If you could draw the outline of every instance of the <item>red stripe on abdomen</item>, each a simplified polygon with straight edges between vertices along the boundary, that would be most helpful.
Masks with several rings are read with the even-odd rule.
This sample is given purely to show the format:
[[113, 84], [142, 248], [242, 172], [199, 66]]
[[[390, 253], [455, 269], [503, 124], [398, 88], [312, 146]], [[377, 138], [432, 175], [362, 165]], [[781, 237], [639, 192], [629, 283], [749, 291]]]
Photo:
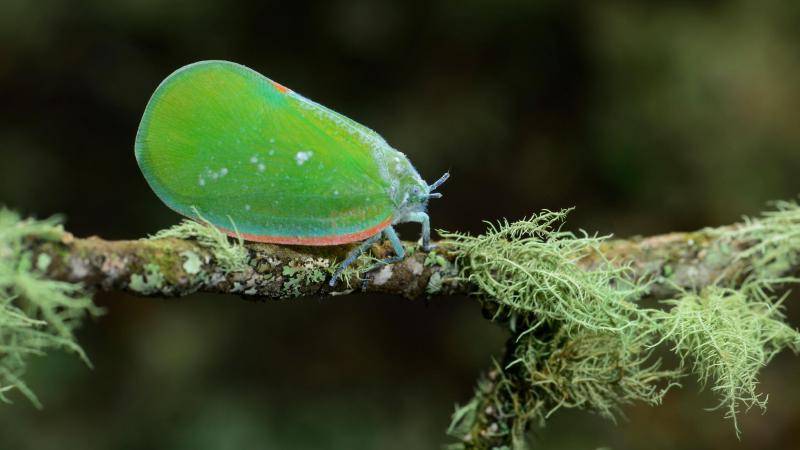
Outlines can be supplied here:
[[221, 227], [217, 227], [227, 235], [235, 238], [240, 236], [244, 239], [249, 241], [278, 244], [291, 245], [320, 246], [329, 246], [350, 243], [360, 241], [370, 237], [378, 233], [390, 225], [392, 217], [390, 216], [377, 225], [359, 232], [337, 235], [312, 237], [302, 236], [275, 236], [257, 235], [242, 233], [237, 234], [236, 232]]

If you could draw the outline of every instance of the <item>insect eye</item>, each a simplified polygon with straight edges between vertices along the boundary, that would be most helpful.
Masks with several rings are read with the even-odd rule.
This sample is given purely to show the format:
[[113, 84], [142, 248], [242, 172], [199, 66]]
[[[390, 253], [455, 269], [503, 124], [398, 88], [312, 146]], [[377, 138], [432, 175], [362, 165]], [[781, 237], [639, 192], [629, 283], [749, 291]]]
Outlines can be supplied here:
[[413, 194], [419, 194], [420, 191], [418, 187], [414, 187], [412, 190]]

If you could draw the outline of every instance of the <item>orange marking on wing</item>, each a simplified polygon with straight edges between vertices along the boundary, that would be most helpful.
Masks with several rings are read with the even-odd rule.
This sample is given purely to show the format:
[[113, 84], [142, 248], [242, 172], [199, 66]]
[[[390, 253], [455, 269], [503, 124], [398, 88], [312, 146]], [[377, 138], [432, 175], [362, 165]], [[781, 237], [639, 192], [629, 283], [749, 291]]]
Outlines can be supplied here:
[[[279, 244], [290, 245], [319, 246], [329, 246], [355, 242], [363, 240], [376, 234], [391, 224], [392, 217], [390, 216], [379, 224], [368, 229], [353, 233], [338, 235], [315, 237], [291, 236], [267, 236], [239, 233], [242, 238], [249, 241]], [[224, 233], [232, 237], [238, 237], [236, 232], [221, 227], [217, 227]]]
[[274, 81], [270, 80], [274, 87], [280, 92], [285, 94], [286, 93], [290, 90], [289, 89], [281, 84]]

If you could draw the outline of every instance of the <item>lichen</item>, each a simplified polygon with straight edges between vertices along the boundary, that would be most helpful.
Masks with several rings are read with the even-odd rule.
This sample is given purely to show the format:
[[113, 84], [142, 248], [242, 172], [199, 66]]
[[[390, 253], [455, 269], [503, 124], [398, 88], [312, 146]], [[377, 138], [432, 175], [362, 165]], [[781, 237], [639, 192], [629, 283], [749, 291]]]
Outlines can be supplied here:
[[557, 212], [546, 211], [530, 218], [511, 223], [490, 224], [486, 233], [479, 236], [457, 233], [443, 233], [455, 255], [463, 280], [477, 287], [482, 296], [497, 302], [501, 307], [498, 312], [533, 313], [536, 319], [531, 325], [535, 328], [549, 322], [560, 322], [567, 325], [567, 332], [579, 328], [597, 331], [631, 332], [638, 322], [647, 320], [647, 314], [634, 303], [647, 292], [647, 282], [633, 280], [633, 272], [628, 266], [603, 259], [593, 271], [586, 271], [575, 263], [590, 252], [600, 255], [599, 247], [605, 237], [591, 236], [585, 233], [577, 234], [560, 229], [568, 210]]
[[431, 267], [438, 266], [445, 270], [450, 267], [451, 264], [449, 260], [442, 255], [436, 250], [431, 250], [433, 251], [428, 252], [426, 256], [423, 264], [427, 267]]
[[189, 251], [185, 251], [180, 254], [185, 260], [182, 266], [185, 272], [190, 275], [196, 275], [201, 271], [202, 267], [202, 262], [199, 256], [195, 252]]
[[201, 218], [200, 221], [186, 220], [168, 229], [160, 231], [147, 238], [153, 240], [172, 238], [195, 240], [201, 247], [208, 249], [213, 256], [216, 264], [223, 272], [236, 272], [246, 270], [249, 259], [249, 255], [241, 237], [233, 242], [228, 236], [210, 223]]
[[[640, 307], [636, 302], [647, 292], [648, 280], [635, 280], [629, 267], [623, 263], [601, 259], [593, 271], [586, 271], [575, 263], [591, 252], [600, 255], [599, 247], [605, 238], [560, 230], [567, 211], [545, 212], [528, 219], [491, 225], [485, 234], [477, 236], [454, 233], [443, 234], [460, 270], [460, 277], [478, 288], [477, 294], [483, 301], [495, 303], [494, 318], [506, 322], [513, 335], [511, 360], [500, 372], [515, 373], [515, 389], [526, 391], [515, 399], [514, 419], [503, 422], [516, 443], [521, 441], [530, 421], [543, 422], [547, 415], [560, 408], [578, 408], [592, 410], [612, 419], [621, 405], [636, 401], [657, 403], [679, 375], [676, 371], [662, 370], [658, 361], [652, 361], [651, 355], [658, 325], [647, 308]], [[499, 399], [485, 399], [495, 405]]]
[[441, 291], [442, 285], [442, 277], [441, 273], [437, 271], [433, 273], [429, 279], [428, 283], [426, 287], [426, 293], [430, 295], [434, 295]]
[[89, 360], [75, 339], [74, 332], [86, 315], [98, 315], [101, 311], [91, 301], [80, 285], [44, 279], [42, 272], [50, 265], [46, 258], [38, 257], [34, 263], [34, 255], [24, 246], [27, 239], [58, 241], [63, 237], [63, 230], [58, 217], [45, 220], [22, 219], [15, 213], [0, 207], [0, 401], [11, 402], [8, 394], [15, 390], [19, 392], [35, 405], [41, 406], [36, 396], [23, 380], [28, 359], [32, 356], [40, 356], [53, 349], [60, 349], [76, 353], [88, 366]]
[[782, 311], [782, 298], [776, 297], [776, 290], [785, 285], [797, 283], [800, 279], [791, 275], [792, 268], [800, 264], [800, 206], [794, 201], [775, 202], [775, 208], [756, 218], [745, 218], [743, 223], [737, 227], [712, 230], [707, 234], [717, 239], [712, 251], [725, 255], [730, 254], [733, 243], [747, 243], [749, 247], [736, 253], [737, 273], [730, 273], [699, 292], [684, 292], [674, 299], [664, 303], [672, 308], [660, 316], [663, 326], [663, 339], [671, 342], [683, 365], [689, 365], [703, 385], [712, 384], [711, 390], [719, 395], [720, 401], [717, 408], [725, 408], [725, 416], [733, 421], [737, 436], [740, 432], [736, 416], [754, 406], [765, 409], [768, 396], [757, 391], [758, 373], [781, 349], [790, 349], [796, 353], [800, 351], [800, 333], [786, 324]]
[[[605, 238], [560, 230], [567, 211], [546, 212], [517, 222], [493, 225], [481, 236], [441, 232], [455, 258], [460, 280], [477, 287], [475, 294], [493, 318], [506, 324], [511, 332], [507, 364], [496, 368], [493, 382], [480, 384], [473, 401], [455, 412], [451, 431], [464, 443], [474, 440], [523, 446], [530, 421], [543, 424], [548, 415], [561, 408], [581, 408], [614, 419], [623, 405], [637, 401], [656, 405], [684, 374], [692, 372], [718, 396], [738, 435], [737, 414], [754, 406], [765, 407], [766, 396], [756, 391], [758, 371], [784, 348], [800, 352], [800, 334], [786, 324], [773, 292], [781, 284], [798, 282], [786, 272], [800, 263], [800, 206], [779, 202], [777, 210], [733, 228], [710, 230], [688, 237], [686, 243], [705, 253], [712, 265], [729, 261], [734, 243], [748, 242], [749, 248], [737, 256], [739, 273], [726, 273], [700, 293], [684, 292], [662, 304], [669, 309], [643, 307], [639, 301], [647, 292], [652, 280], [637, 278], [625, 261], [603, 260], [601, 248]], [[669, 342], [682, 362], [675, 369], [663, 369], [652, 353], [661, 342]], [[589, 271], [577, 263], [588, 255], [600, 261]], [[675, 273], [668, 262], [661, 271], [662, 283]], [[504, 411], [499, 417], [479, 408]], [[504, 389], [485, 389], [504, 382]], [[501, 418], [488, 423], [487, 415]]]
[[52, 258], [49, 254], [45, 253], [41, 253], [37, 258], [36, 267], [40, 272], [46, 272], [52, 262]]
[[733, 229], [722, 229], [713, 233], [719, 240], [722, 245], [735, 241], [748, 241], [752, 243], [751, 247], [736, 254], [736, 261], [747, 261], [746, 267], [750, 273], [752, 282], [764, 285], [774, 285], [785, 281], [780, 278], [800, 263], [800, 206], [794, 201], [778, 201], [773, 210], [765, 212], [758, 218], [745, 217], [742, 225]]
[[[445, 281], [450, 279], [450, 277], [458, 277], [458, 269], [455, 264], [442, 254], [439, 249], [435, 249], [427, 253], [423, 263], [423, 266], [431, 268], [431, 274], [425, 289], [425, 293], [431, 296], [440, 293], [444, 287]], [[443, 234], [447, 235], [447, 232], [439, 230]]]
[[680, 297], [666, 302], [672, 309], [662, 314], [663, 328], [663, 339], [672, 343], [673, 349], [680, 357], [682, 366], [689, 366], [703, 386], [712, 384], [711, 390], [719, 395], [720, 399], [716, 408], [725, 408], [725, 417], [733, 421], [737, 436], [740, 432], [737, 419], [738, 414], [755, 406], [766, 410], [767, 396], [757, 391], [759, 370], [771, 361], [775, 355], [785, 348], [800, 353], [800, 334], [785, 323], [780, 301], [775, 301], [766, 291], [748, 282], [743, 288], [734, 289], [711, 286], [698, 293], [686, 293]]
[[283, 267], [281, 275], [283, 276], [283, 282], [281, 290], [282, 298], [297, 297], [302, 296], [302, 288], [310, 286], [316, 286], [322, 283], [327, 277], [328, 271], [330, 264], [328, 260], [324, 258], [305, 258], [300, 261], [292, 261]]
[[144, 266], [145, 274], [132, 274], [130, 278], [129, 288], [134, 291], [146, 295], [156, 293], [161, 291], [164, 285], [165, 278], [159, 265], [153, 263], [149, 263]]
[[680, 371], [662, 370], [660, 362], [651, 359], [654, 330], [640, 329], [641, 333], [618, 333], [585, 329], [567, 331], [560, 327], [557, 331], [540, 336], [530, 333], [521, 336], [515, 354], [516, 358], [508, 367], [519, 365], [524, 368], [524, 377], [535, 393], [536, 398], [549, 400], [546, 407], [539, 410], [538, 418], [541, 422], [559, 408], [578, 408], [599, 413], [603, 417], [613, 420], [621, 411], [621, 406], [635, 402], [643, 402], [653, 405], [659, 404], [669, 388], [676, 386]]
[[543, 417], [544, 402], [532, 395], [530, 390], [523, 389], [511, 378], [497, 361], [493, 361], [491, 370], [479, 379], [473, 398], [466, 405], [456, 407], [447, 430], [447, 434], [461, 441], [448, 447], [452, 450], [469, 448], [517, 450], [527, 448], [528, 441], [526, 436], [529, 423]]

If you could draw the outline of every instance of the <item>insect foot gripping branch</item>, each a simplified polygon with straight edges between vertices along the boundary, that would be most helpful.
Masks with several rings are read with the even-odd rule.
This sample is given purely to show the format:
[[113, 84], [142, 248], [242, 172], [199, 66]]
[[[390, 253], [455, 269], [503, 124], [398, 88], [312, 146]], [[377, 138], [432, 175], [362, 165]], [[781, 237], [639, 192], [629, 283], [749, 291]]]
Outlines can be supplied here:
[[369, 128], [314, 102], [244, 66], [226, 61], [201, 61], [178, 69], [159, 85], [147, 105], [136, 136], [135, 156], [143, 175], [154, 192], [168, 207], [189, 218], [206, 220], [227, 234], [253, 241], [295, 245], [328, 246], [363, 241], [337, 269], [330, 281], [332, 287], [345, 268], [383, 235], [391, 241], [397, 255], [381, 262], [388, 263], [402, 259], [404, 252], [392, 225], [403, 222], [421, 223], [423, 249], [430, 249], [430, 224], [426, 210], [429, 199], [442, 197], [433, 191], [449, 177], [448, 173], [431, 185], [425, 183], [406, 156], [388, 145], [384, 139]]

